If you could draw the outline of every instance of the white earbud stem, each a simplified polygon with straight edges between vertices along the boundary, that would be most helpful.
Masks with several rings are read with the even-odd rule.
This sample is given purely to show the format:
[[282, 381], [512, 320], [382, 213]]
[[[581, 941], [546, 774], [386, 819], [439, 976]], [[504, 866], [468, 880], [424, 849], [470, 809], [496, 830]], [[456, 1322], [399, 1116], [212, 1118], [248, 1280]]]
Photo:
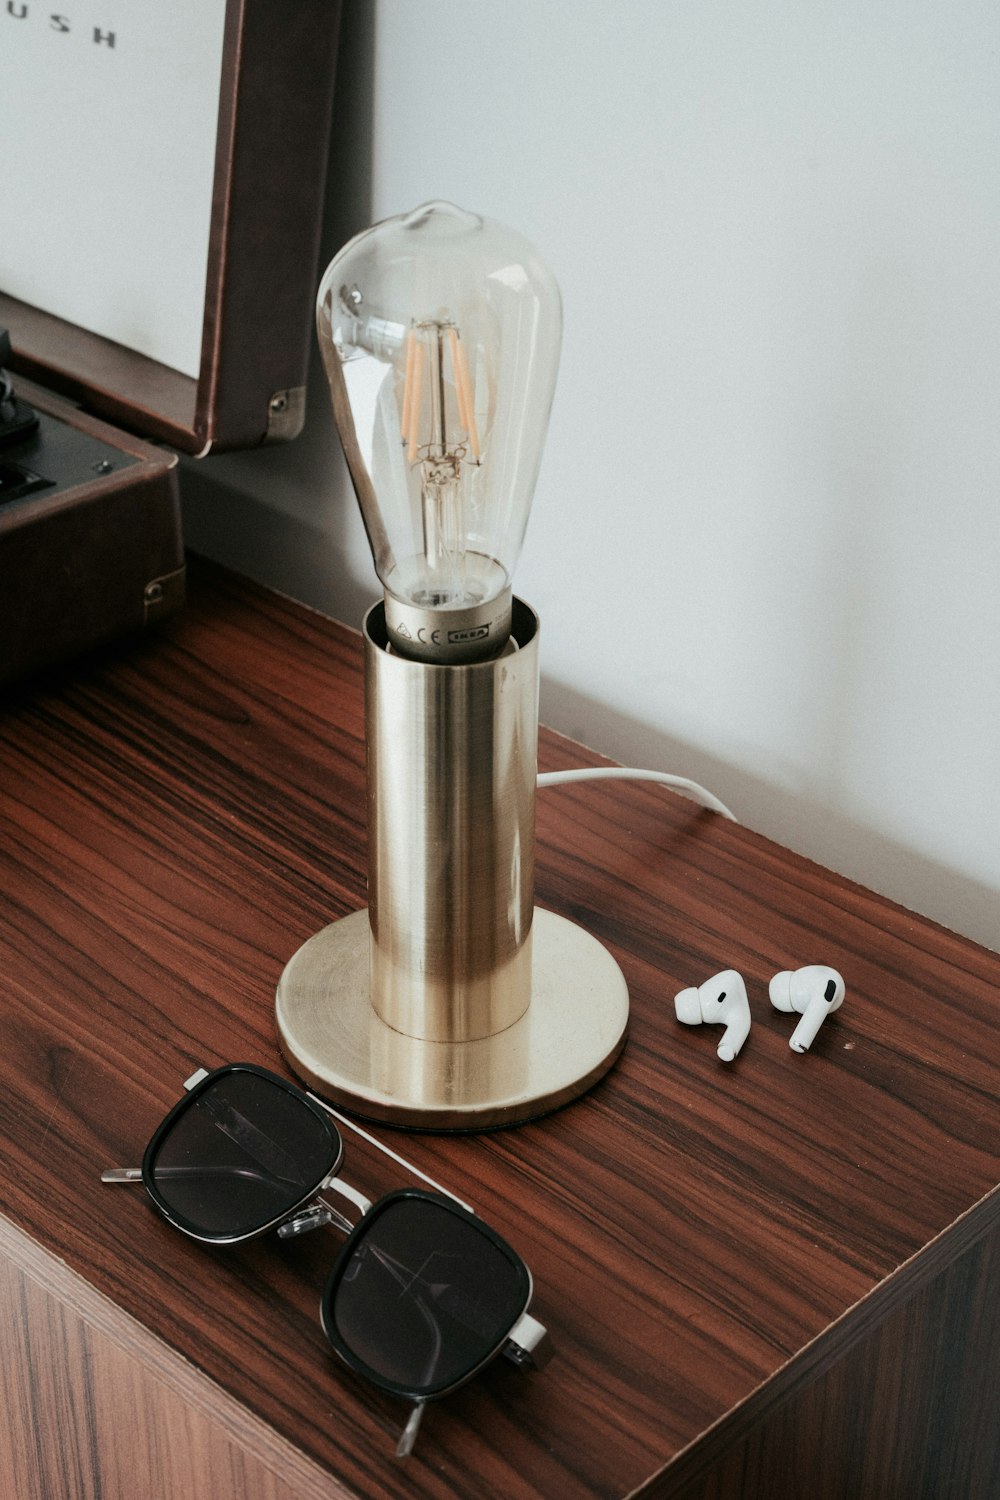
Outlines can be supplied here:
[[729, 1062], [735, 1059], [747, 1038], [751, 1023], [750, 1008], [744, 980], [736, 970], [726, 970], [715, 976], [696, 989], [692, 987], [679, 992], [675, 998], [675, 1010], [678, 1020], [685, 1024], [696, 1025], [704, 1023], [725, 1025], [725, 1030], [717, 1049], [719, 1060]]
[[772, 1005], [780, 1011], [799, 1013], [802, 1017], [789, 1039], [789, 1047], [800, 1054], [807, 1051], [814, 1041], [825, 1018], [842, 1005], [845, 994], [845, 983], [839, 972], [827, 966], [811, 964], [795, 971], [782, 971], [773, 977], [769, 985], [769, 994]]

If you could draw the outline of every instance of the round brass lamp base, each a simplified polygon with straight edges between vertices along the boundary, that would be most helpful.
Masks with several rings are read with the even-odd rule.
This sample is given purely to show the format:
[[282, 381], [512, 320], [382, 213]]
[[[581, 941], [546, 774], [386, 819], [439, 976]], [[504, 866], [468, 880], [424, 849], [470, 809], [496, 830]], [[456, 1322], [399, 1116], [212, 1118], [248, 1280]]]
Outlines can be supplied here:
[[322, 929], [299, 949], [285, 968], [277, 989], [276, 1011], [281, 1047], [292, 1068], [319, 1094], [370, 1120], [437, 1131], [481, 1130], [518, 1124], [564, 1105], [590, 1088], [611, 1066], [624, 1046], [628, 1016], [628, 992], [619, 965], [599, 942], [570, 921], [536, 907], [532, 926], [532, 1000], [523, 1018], [500, 1033], [470, 1042], [434, 1042], [406, 1036], [388, 1027], [372, 1009], [369, 987], [369, 920], [365, 909]]

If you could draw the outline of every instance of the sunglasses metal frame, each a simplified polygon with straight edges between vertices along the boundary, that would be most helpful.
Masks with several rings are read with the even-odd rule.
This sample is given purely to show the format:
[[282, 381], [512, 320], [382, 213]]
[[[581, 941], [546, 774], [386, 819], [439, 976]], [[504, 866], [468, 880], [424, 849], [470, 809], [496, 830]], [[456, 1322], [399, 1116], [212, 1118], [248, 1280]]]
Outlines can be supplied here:
[[[146, 1148], [140, 1170], [144, 1186], [159, 1213], [173, 1226], [189, 1237], [202, 1243], [218, 1245], [237, 1244], [267, 1233], [292, 1219], [325, 1188], [333, 1187], [344, 1158], [343, 1140], [337, 1129], [308, 1095], [276, 1074], [256, 1064], [227, 1064], [210, 1072], [198, 1072], [184, 1084], [189, 1091], [169, 1112], [156, 1129]], [[330, 1161], [317, 1180], [304, 1191], [293, 1204], [257, 1227], [237, 1234], [208, 1234], [197, 1228], [174, 1208], [157, 1186], [154, 1170], [155, 1160], [164, 1142], [176, 1125], [221, 1078], [241, 1073], [260, 1078], [277, 1087], [309, 1111], [322, 1127], [330, 1142], [331, 1152]]]
[[[475, 1215], [456, 1204], [420, 1189], [404, 1188], [388, 1194], [379, 1199], [353, 1229], [338, 1253], [321, 1297], [321, 1322], [328, 1339], [338, 1356], [353, 1370], [390, 1393], [416, 1403], [438, 1399], [459, 1388], [505, 1351], [515, 1331], [524, 1318], [533, 1294], [532, 1274], [523, 1260], [496, 1231]], [[463, 1375], [439, 1387], [418, 1389], [389, 1379], [367, 1364], [341, 1335], [334, 1310], [334, 1298], [356, 1248], [370, 1236], [379, 1217], [399, 1202], [416, 1200], [428, 1203], [469, 1223], [480, 1236], [514, 1265], [520, 1282], [518, 1311], [503, 1334], [492, 1344], [488, 1353]]]

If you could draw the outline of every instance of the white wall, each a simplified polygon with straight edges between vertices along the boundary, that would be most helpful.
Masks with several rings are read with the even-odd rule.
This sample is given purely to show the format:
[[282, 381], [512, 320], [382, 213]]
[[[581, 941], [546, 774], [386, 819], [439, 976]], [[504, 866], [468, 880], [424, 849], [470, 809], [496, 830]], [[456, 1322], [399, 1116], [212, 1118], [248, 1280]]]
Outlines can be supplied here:
[[[441, 196], [515, 225], [537, 243], [562, 284], [566, 329], [559, 390], [517, 588], [543, 616], [543, 718], [628, 764], [652, 764], [704, 780], [751, 826], [993, 947], [1000, 946], [1000, 506], [1000, 10], [989, 0], [531, 0], [348, 0], [324, 257], [363, 224]], [[287, 450], [213, 460], [185, 471], [187, 538], [196, 546], [355, 624], [377, 588], [316, 367], [306, 434]]]

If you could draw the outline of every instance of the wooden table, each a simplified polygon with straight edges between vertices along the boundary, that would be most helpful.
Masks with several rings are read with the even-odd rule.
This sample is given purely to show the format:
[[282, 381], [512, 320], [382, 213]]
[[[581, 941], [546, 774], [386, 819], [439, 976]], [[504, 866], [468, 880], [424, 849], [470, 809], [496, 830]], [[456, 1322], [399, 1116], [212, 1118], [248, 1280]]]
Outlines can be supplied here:
[[[318, 927], [366, 902], [361, 646], [356, 633], [263, 590], [199, 565], [189, 608], [155, 639], [121, 647], [7, 693], [0, 722], [2, 1071], [2, 1494], [20, 1500], [156, 1500], [356, 1496], [725, 1497], [985, 1497], [998, 1494], [1000, 1383], [997, 1082], [1000, 958], [656, 786], [603, 782], [539, 793], [537, 900], [587, 926], [617, 957], [631, 990], [631, 1038], [617, 1067], [580, 1103], [514, 1131], [467, 1137], [382, 1134], [473, 1205], [524, 1254], [559, 1355], [543, 1373], [522, 1373], [502, 1361], [426, 1416], [414, 1457], [400, 1465], [392, 1450], [406, 1411], [338, 1366], [318, 1326], [318, 1294], [339, 1240], [335, 1231], [209, 1253], [159, 1221], [141, 1190], [101, 1186], [101, 1167], [132, 1162], [196, 1065], [243, 1059], [279, 1068], [272, 994], [285, 961]], [[766, 982], [776, 970], [820, 960], [844, 972], [849, 996], [804, 1057], [788, 1050], [792, 1019], [770, 1010]], [[755, 1024], [735, 1065], [716, 1060], [717, 1031], [678, 1025], [673, 994], [730, 965], [746, 976]], [[390, 1162], [348, 1140], [348, 1177], [372, 1194], [406, 1180]], [[543, 770], [595, 762], [579, 745], [544, 731]]]

